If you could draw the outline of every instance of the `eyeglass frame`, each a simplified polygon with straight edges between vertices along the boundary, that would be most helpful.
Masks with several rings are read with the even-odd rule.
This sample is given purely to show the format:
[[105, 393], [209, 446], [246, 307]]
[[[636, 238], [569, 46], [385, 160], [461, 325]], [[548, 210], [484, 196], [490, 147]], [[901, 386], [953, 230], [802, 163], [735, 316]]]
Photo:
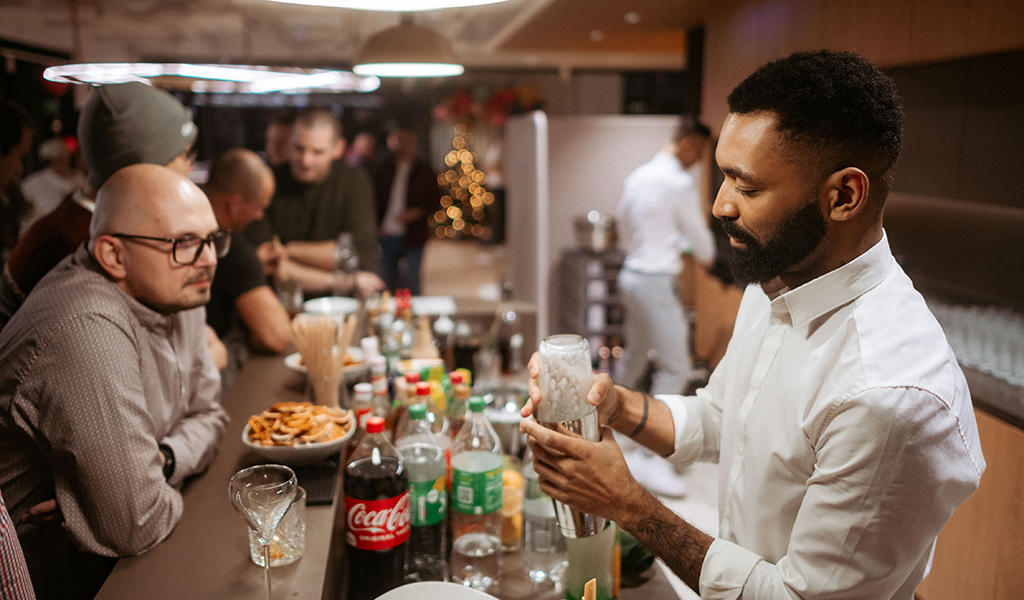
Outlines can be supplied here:
[[[230, 251], [232, 230], [222, 229], [204, 238], [193, 235], [188, 235], [178, 238], [166, 238], [118, 233], [108, 234], [112, 237], [122, 239], [131, 239], [165, 242], [172, 244], [171, 252], [173, 261], [177, 264], [185, 266], [192, 266], [199, 260], [206, 246], [209, 245], [219, 259], [223, 258]], [[178, 244], [186, 242], [191, 242], [199, 239], [200, 243], [197, 249], [195, 255], [190, 262], [183, 262], [177, 258]], [[217, 248], [217, 240], [226, 237], [226, 241], [223, 248], [218, 253]]]

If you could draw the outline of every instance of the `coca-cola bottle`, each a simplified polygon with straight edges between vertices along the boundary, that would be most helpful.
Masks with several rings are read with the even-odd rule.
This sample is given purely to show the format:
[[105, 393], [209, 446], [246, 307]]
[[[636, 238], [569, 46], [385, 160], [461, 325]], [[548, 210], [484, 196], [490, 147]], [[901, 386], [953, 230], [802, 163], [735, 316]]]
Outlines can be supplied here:
[[348, 600], [371, 600], [402, 584], [410, 529], [409, 483], [405, 465], [398, 451], [384, 436], [384, 419], [372, 416], [367, 422], [366, 435], [353, 454], [345, 471], [344, 488], [347, 531], [346, 535], [348, 559]]

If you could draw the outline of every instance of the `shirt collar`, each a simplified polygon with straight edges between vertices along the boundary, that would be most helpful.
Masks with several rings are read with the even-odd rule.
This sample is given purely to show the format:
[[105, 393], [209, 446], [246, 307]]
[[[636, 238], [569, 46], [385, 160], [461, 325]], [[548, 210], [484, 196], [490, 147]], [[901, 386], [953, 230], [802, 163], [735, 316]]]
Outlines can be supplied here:
[[815, 318], [853, 301], [872, 289], [884, 280], [893, 269], [895, 263], [884, 230], [881, 240], [868, 250], [849, 263], [840, 267], [791, 290], [785, 288], [777, 290], [773, 293], [766, 291], [771, 299], [771, 315], [781, 317], [786, 315], [794, 327], [801, 327]]
[[[146, 306], [122, 290], [111, 282], [120, 294], [124, 297], [129, 308], [139, 321], [142, 326], [149, 330], [163, 333], [168, 336], [173, 327], [173, 315], [164, 315]], [[74, 260], [88, 270], [95, 272], [110, 281], [110, 277], [103, 269], [89, 250], [87, 242], [80, 245], [74, 256]]]

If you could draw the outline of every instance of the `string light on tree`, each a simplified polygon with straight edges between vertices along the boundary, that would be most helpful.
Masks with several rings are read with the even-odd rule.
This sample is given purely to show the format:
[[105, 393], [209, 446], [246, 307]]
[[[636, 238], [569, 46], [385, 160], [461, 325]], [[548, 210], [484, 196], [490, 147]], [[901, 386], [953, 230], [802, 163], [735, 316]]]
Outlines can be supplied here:
[[493, 210], [494, 196], [484, 188], [487, 181], [487, 175], [475, 166], [473, 153], [468, 149], [473, 136], [463, 124], [457, 124], [454, 129], [453, 148], [445, 157], [445, 164], [449, 169], [438, 176], [438, 183], [446, 193], [441, 200], [441, 209], [434, 214], [431, 219], [435, 233], [440, 238], [471, 238], [489, 240], [493, 234]]

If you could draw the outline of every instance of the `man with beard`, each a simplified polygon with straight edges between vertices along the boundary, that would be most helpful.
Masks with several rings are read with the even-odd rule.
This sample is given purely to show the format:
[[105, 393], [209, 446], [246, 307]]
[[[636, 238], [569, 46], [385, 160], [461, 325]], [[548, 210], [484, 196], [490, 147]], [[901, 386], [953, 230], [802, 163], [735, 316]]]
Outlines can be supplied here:
[[[599, 444], [568, 437], [524, 419], [542, 489], [554, 498], [611, 519], [636, 536], [705, 599], [848, 598], [910, 600], [928, 568], [935, 539], [954, 510], [976, 490], [984, 465], [967, 384], [938, 324], [890, 252], [882, 224], [883, 205], [892, 180], [902, 138], [902, 109], [894, 83], [860, 55], [825, 50], [799, 53], [763, 66], [734, 89], [715, 158], [726, 176], [712, 210], [731, 238], [736, 276], [754, 283], [746, 289], [728, 350], [706, 386], [691, 397], [665, 396], [656, 399], [613, 385], [606, 375], [597, 376], [588, 396], [606, 427]], [[700, 460], [720, 463], [718, 538], [701, 532], [645, 491], [630, 474], [608, 427], [626, 434], [681, 466]], [[523, 412], [529, 414], [540, 399], [537, 357], [531, 363], [531, 400]]]
[[220, 230], [205, 194], [183, 176], [161, 165], [133, 165], [117, 172], [99, 189], [88, 242], [53, 268], [36, 286], [0, 335], [0, 428], [0, 488], [17, 528], [38, 598], [92, 598], [119, 557], [145, 553], [168, 536], [183, 512], [180, 488], [185, 478], [203, 471], [213, 458], [227, 419], [219, 403], [220, 379], [208, 353], [204, 332], [205, 310], [217, 261], [229, 248], [230, 235]]

